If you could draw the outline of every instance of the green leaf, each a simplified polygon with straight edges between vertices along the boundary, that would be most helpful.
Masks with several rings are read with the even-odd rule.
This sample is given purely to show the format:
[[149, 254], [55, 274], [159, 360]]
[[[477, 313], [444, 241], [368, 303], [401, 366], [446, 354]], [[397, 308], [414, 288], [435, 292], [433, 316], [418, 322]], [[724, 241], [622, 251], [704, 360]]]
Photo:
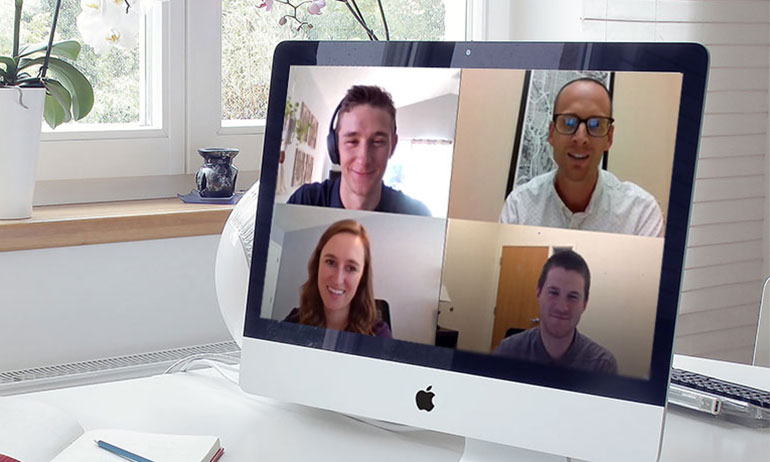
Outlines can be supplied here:
[[55, 128], [59, 125], [67, 121], [67, 113], [64, 109], [54, 97], [50, 95], [46, 95], [44, 109], [44, 119], [51, 128]]
[[[46, 79], [45, 86], [49, 95], [52, 96], [65, 112], [65, 122], [71, 121], [72, 117], [70, 110], [71, 104], [71, 96], [69, 92], [61, 83], [53, 79]], [[47, 98], [45, 104], [49, 104]], [[56, 128], [53, 125], [52, 128]]]
[[[79, 120], [86, 116], [93, 107], [94, 99], [93, 88], [85, 76], [71, 64], [57, 58], [51, 57], [49, 60], [49, 70], [55, 74], [63, 86], [68, 90], [72, 97], [72, 114], [75, 120]], [[42, 56], [31, 61], [29, 65], [42, 64], [44, 59]]]
[[[72, 40], [55, 42], [51, 48], [51, 56], [58, 56], [73, 60], [77, 60], [82, 47], [79, 42]], [[38, 52], [44, 52], [47, 47], [47, 43], [39, 43], [25, 46], [19, 51], [18, 59]]]
[[5, 64], [5, 72], [8, 77], [14, 77], [17, 72], [17, 65], [16, 61], [12, 58], [7, 56], [0, 56], [0, 64]]
[[[18, 70], [22, 70], [31, 66], [35, 64], [34, 59], [26, 58], [21, 58], [18, 62]], [[42, 61], [39, 63], [37, 64], [42, 64]]]

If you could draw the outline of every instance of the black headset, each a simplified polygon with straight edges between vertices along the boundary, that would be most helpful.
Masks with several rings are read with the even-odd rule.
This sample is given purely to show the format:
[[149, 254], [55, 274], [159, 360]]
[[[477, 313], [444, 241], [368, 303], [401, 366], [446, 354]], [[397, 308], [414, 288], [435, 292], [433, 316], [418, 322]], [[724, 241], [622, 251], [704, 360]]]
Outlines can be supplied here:
[[331, 160], [333, 164], [339, 165], [340, 161], [337, 135], [335, 125], [335, 121], [340, 110], [342, 105], [342, 100], [337, 106], [334, 111], [333, 115], [331, 119], [328, 133], [327, 138], [327, 149]]
[[[340, 159], [337, 132], [335, 126], [335, 122], [338, 117], [339, 112], [343, 104], [344, 98], [337, 106], [334, 111], [331, 119], [327, 139], [327, 149], [331, 160], [333, 164], [340, 165]], [[394, 134], [396, 131], [395, 119], [394, 121]]]

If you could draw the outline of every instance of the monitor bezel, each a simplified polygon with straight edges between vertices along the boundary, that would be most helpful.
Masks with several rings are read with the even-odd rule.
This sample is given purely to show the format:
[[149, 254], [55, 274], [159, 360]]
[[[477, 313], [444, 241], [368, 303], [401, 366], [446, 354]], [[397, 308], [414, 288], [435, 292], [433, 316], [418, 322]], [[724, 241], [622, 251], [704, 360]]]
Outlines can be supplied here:
[[[292, 41], [280, 43], [274, 55], [260, 182], [244, 333], [245, 337], [332, 351], [472, 375], [660, 406], [665, 405], [692, 200], [696, 164], [708, 70], [708, 54], [705, 48], [695, 43], [577, 43], [429, 42], [330, 42]], [[519, 69], [583, 70], [682, 73], [682, 83], [670, 195], [649, 378], [645, 379], [621, 376], [612, 376], [519, 361], [473, 352], [340, 332], [336, 348], [327, 346], [325, 329], [286, 323], [260, 318], [260, 311], [271, 228], [284, 113], [290, 67], [307, 65]]]

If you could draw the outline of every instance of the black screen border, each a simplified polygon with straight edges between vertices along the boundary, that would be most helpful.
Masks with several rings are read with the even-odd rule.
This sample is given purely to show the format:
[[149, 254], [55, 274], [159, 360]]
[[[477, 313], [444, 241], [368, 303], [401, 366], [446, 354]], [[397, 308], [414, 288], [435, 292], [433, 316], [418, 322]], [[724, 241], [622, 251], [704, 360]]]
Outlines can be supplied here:
[[[254, 238], [244, 332], [245, 337], [334, 351], [445, 370], [542, 386], [660, 406], [665, 406], [689, 222], [709, 63], [708, 51], [697, 43], [458, 42], [347, 42], [287, 41], [279, 44], [274, 54]], [[668, 211], [649, 379], [606, 375], [525, 362], [484, 354], [396, 340], [374, 338], [340, 331], [336, 342], [329, 347], [326, 329], [278, 322], [260, 317], [269, 239], [271, 230], [284, 113], [290, 67], [312, 65], [514, 69], [589, 70], [642, 72], [675, 72], [683, 75]]]

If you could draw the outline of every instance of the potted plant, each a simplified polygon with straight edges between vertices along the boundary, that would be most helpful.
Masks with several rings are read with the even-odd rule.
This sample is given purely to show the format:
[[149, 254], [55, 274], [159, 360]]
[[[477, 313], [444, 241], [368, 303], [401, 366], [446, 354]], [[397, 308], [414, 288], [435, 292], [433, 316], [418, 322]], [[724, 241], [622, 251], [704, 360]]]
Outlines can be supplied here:
[[94, 101], [93, 89], [87, 78], [67, 60], [76, 60], [80, 52], [81, 44], [72, 40], [53, 42], [62, 0], [57, 0], [47, 43], [20, 45], [20, 31], [23, 0], [15, 0], [13, 47], [10, 55], [0, 55], [0, 132], [1, 147], [0, 152], [0, 219], [25, 218], [31, 216], [41, 124], [43, 118], [53, 128], [65, 122], [82, 119], [90, 112]]

